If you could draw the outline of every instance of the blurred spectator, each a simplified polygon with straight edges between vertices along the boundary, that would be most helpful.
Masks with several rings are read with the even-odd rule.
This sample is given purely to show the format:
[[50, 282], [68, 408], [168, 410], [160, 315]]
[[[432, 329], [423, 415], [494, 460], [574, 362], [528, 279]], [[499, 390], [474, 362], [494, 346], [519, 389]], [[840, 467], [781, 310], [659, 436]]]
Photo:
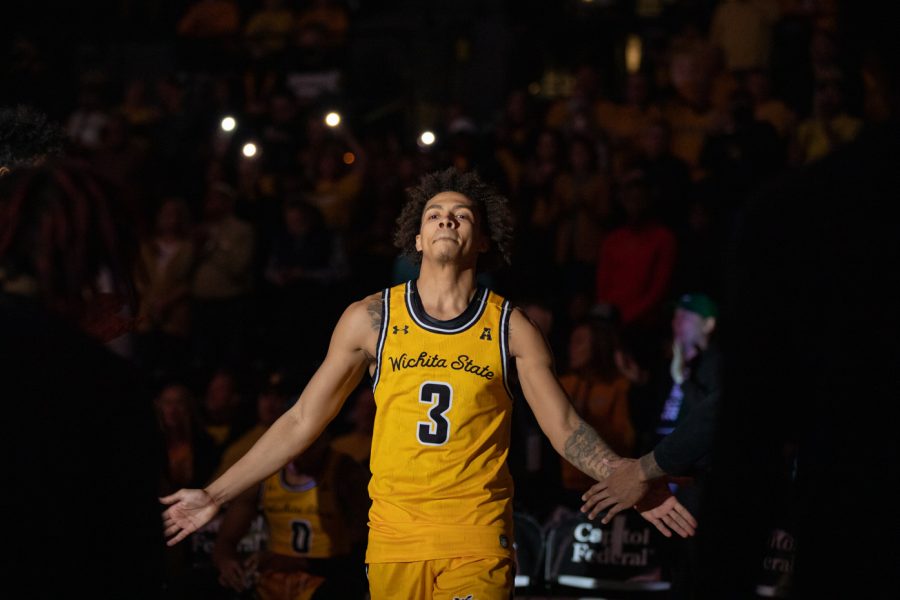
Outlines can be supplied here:
[[[628, 394], [629, 382], [618, 370], [615, 355], [618, 349], [618, 340], [614, 323], [597, 319], [588, 319], [577, 323], [571, 331], [569, 342], [568, 367], [559, 380], [577, 412], [589, 425], [595, 428], [598, 433], [619, 456], [629, 457], [634, 455], [635, 431], [630, 419]], [[561, 458], [562, 485], [566, 492], [565, 505], [574, 510], [582, 505], [581, 496], [595, 481]]]
[[[517, 379], [514, 375], [509, 383], [513, 396], [513, 404], [508, 464], [517, 492], [513, 502], [516, 509], [528, 513], [542, 522], [558, 504], [561, 491], [559, 455], [543, 433], [533, 413], [528, 406]], [[551, 302], [547, 299], [526, 295], [516, 304], [538, 328], [553, 350], [559, 350], [560, 338], [565, 338], [565, 333], [555, 319]]]
[[250, 429], [225, 447], [220, 461], [212, 479], [216, 479], [241, 458], [286, 409], [290, 400], [290, 394], [284, 374], [280, 372], [273, 372], [268, 374], [256, 397], [256, 424]]
[[650, 120], [637, 139], [637, 150], [634, 160], [634, 166], [644, 172], [654, 195], [654, 203], [661, 221], [675, 233], [684, 229], [687, 216], [687, 201], [691, 188], [691, 173], [687, 164], [671, 152], [671, 130], [668, 123], [662, 118]]
[[516, 89], [509, 93], [503, 113], [496, 128], [494, 141], [495, 157], [502, 169], [506, 180], [506, 188], [511, 195], [515, 195], [520, 188], [526, 162], [533, 147], [537, 133], [538, 123], [533, 104], [526, 90]]
[[779, 0], [721, 0], [714, 9], [709, 34], [711, 43], [723, 51], [726, 68], [731, 71], [741, 71], [749, 69], [763, 68], [768, 66], [773, 27], [779, 16]]
[[159, 107], [151, 101], [147, 81], [143, 78], [137, 77], [130, 80], [126, 85], [123, 101], [119, 107], [119, 112], [124, 115], [133, 130], [139, 131], [157, 122], [161, 115]]
[[756, 188], [777, 173], [785, 162], [784, 148], [775, 130], [769, 123], [757, 121], [754, 115], [753, 98], [747, 90], [741, 88], [732, 92], [728, 111], [723, 120], [720, 128], [709, 133], [704, 141], [698, 163], [706, 174], [717, 195], [717, 200], [725, 210], [731, 210], [741, 205], [744, 198]]
[[[717, 323], [718, 311], [716, 304], [706, 295], [701, 293], [689, 293], [680, 296], [675, 308], [672, 323], [672, 349], [669, 370], [671, 385], [660, 412], [655, 432], [660, 439], [671, 434], [687, 414], [699, 404], [705, 402], [707, 395], [721, 388], [719, 368], [721, 357], [713, 338]], [[697, 509], [696, 502], [691, 504]]]
[[102, 132], [108, 124], [109, 118], [104, 101], [101, 87], [99, 82], [88, 80], [83, 83], [78, 98], [78, 105], [70, 115], [65, 125], [66, 133], [75, 146], [79, 149], [90, 151], [98, 149], [101, 145]]
[[481, 145], [479, 128], [462, 103], [455, 102], [450, 104], [446, 109], [444, 132], [446, 139], [446, 151], [448, 156], [444, 160], [454, 166], [458, 171], [463, 172], [474, 170], [484, 170], [483, 158], [480, 154]]
[[669, 229], [658, 223], [653, 212], [651, 191], [644, 172], [635, 169], [623, 180], [620, 200], [625, 211], [626, 221], [624, 225], [614, 230], [607, 236], [599, 250], [596, 280], [596, 301], [614, 305], [619, 312], [624, 326], [637, 326], [642, 329], [651, 330], [661, 322], [663, 304], [668, 293], [676, 257], [676, 238]]
[[[159, 121], [151, 130], [151, 139], [153, 151], [153, 166], [160, 172], [166, 173], [166, 177], [154, 182], [158, 193], [170, 193], [174, 190], [193, 190], [192, 185], [199, 166], [196, 157], [200, 139], [204, 139], [200, 134], [197, 127], [197, 116], [187, 107], [185, 83], [175, 76], [162, 76], [155, 80], [155, 93], [160, 105], [161, 113]], [[202, 207], [191, 206], [193, 215], [200, 213]]]
[[237, 0], [196, 0], [186, 11], [176, 23], [176, 50], [183, 69], [192, 72], [209, 72], [222, 73], [232, 69], [241, 56], [240, 37], [241, 24], [240, 19], [240, 10]]
[[63, 147], [64, 135], [62, 128], [57, 124], [50, 121], [44, 113], [32, 107], [20, 105], [15, 107], [0, 108], [0, 177], [17, 168], [37, 165], [61, 153]]
[[251, 225], [235, 216], [235, 191], [224, 182], [209, 185], [206, 196], [204, 218], [198, 227], [197, 262], [191, 286], [194, 337], [199, 355], [194, 358], [207, 365], [236, 360], [242, 355], [253, 279], [251, 268], [254, 254], [255, 234]]
[[367, 156], [365, 150], [346, 126], [342, 124], [332, 129], [337, 133], [339, 142], [327, 144], [321, 153], [314, 158], [313, 188], [309, 196], [309, 201], [320, 210], [328, 227], [338, 233], [346, 233], [353, 222], [358, 200], [361, 193], [367, 165]]
[[773, 95], [771, 78], [766, 70], [757, 69], [746, 73], [746, 86], [753, 98], [755, 116], [758, 121], [767, 122], [773, 126], [781, 139], [786, 141], [792, 134], [797, 122], [796, 114], [780, 99]]
[[290, 8], [285, 6], [284, 0], [264, 0], [261, 7], [250, 15], [244, 28], [243, 33], [251, 58], [258, 59], [264, 59], [274, 56], [284, 50], [294, 28], [294, 15]]
[[[169, 383], [162, 388], [155, 400], [156, 410], [165, 445], [167, 460], [166, 471], [159, 493], [165, 495], [185, 484], [202, 487], [208, 483], [219, 460], [220, 452], [203, 425], [197, 399], [185, 385], [178, 383]], [[189, 545], [165, 548], [165, 577], [163, 598], [186, 599], [190, 597], [189, 591], [193, 577], [193, 556]]]
[[570, 300], [582, 295], [586, 307], [593, 294], [596, 259], [604, 231], [609, 227], [613, 210], [609, 179], [597, 169], [596, 150], [591, 140], [584, 137], [575, 137], [570, 141], [568, 168], [556, 178], [549, 208], [555, 231], [555, 264], [562, 269], [563, 286], [562, 291]]
[[[164, 464], [163, 446], [154, 417], [150, 389], [141, 372], [98, 340], [98, 325], [119, 329], [118, 306], [130, 302], [130, 276], [136, 251], [135, 225], [119, 192], [81, 163], [50, 161], [36, 168], [21, 166], [26, 159], [0, 146], [5, 165], [13, 165], [13, 172], [0, 178], [0, 347], [0, 374], [5, 402], [1, 451], [5, 457], [6, 507], [13, 516], [4, 527], [17, 548], [4, 559], [4, 572], [29, 586], [28, 596], [47, 600], [71, 594], [73, 581], [90, 588], [95, 598], [158, 598], [162, 583], [164, 542], [157, 497]], [[47, 133], [38, 119], [38, 130], [0, 138], [4, 144], [16, 139], [34, 142], [21, 148], [33, 156], [51, 155], [55, 144], [36, 143]], [[114, 533], [90, 516], [97, 515], [119, 525]], [[50, 559], [51, 548], [70, 548], [63, 559]], [[47, 486], [74, 491], [64, 500]], [[90, 312], [92, 328], [88, 336], [83, 326]], [[17, 125], [27, 129], [33, 121], [27, 117]]]
[[[348, 265], [342, 239], [326, 227], [321, 213], [313, 206], [301, 200], [288, 200], [284, 205], [282, 226], [276, 230], [265, 268], [265, 279], [270, 286], [272, 295], [271, 320], [276, 357], [279, 363], [292, 369], [305, 368], [307, 362], [319, 358], [317, 349], [327, 343], [330, 332], [329, 324], [335, 317], [332, 300], [335, 287], [348, 276]], [[299, 306], [305, 307], [302, 320], [295, 317]]]
[[513, 209], [516, 216], [518, 231], [515, 242], [517, 256], [521, 256], [520, 265], [527, 265], [528, 270], [534, 274], [530, 278], [537, 281], [552, 268], [555, 246], [555, 231], [553, 226], [552, 194], [563, 167], [564, 151], [561, 136], [551, 129], [544, 129], [538, 135], [533, 152], [526, 160], [520, 190], [514, 201]]
[[335, 436], [332, 442], [332, 448], [349, 456], [362, 465], [368, 468], [370, 457], [376, 406], [372, 389], [367, 385], [363, 385], [358, 390], [353, 399], [349, 414], [349, 420], [351, 424], [351, 431]]
[[201, 407], [202, 423], [207, 433], [213, 440], [217, 451], [215, 467], [217, 467], [225, 448], [234, 442], [248, 429], [244, 413], [244, 408], [235, 373], [227, 368], [220, 368], [213, 373], [206, 386]]
[[672, 138], [672, 150], [675, 155], [686, 162], [693, 172], [696, 169], [705, 136], [713, 128], [716, 116], [711, 108], [710, 95], [710, 74], [706, 72], [700, 53], [695, 51], [691, 53], [679, 53], [672, 56], [670, 68], [672, 85], [675, 95], [663, 106], [663, 116], [671, 124]]
[[[274, 174], [267, 169], [265, 157], [257, 154], [251, 157], [243, 156], [232, 162], [236, 180], [235, 201], [235, 211], [243, 219], [253, 226], [256, 234], [254, 252], [254, 258], [263, 259], [265, 250], [264, 245], [268, 242], [267, 235], [278, 212], [276, 181]], [[267, 147], [262, 144], [262, 152], [268, 154]], [[258, 270], [258, 266], [254, 265], [254, 270]]]
[[188, 207], [181, 198], [170, 197], [163, 200], [158, 211], [153, 232], [141, 242], [135, 281], [139, 297], [139, 305], [136, 329], [138, 333], [138, 355], [143, 365], [150, 371], [162, 371], [171, 375], [183, 371], [189, 360], [189, 338], [191, 331], [189, 293], [196, 255]]
[[654, 102], [649, 74], [638, 71], [627, 75], [623, 102], [604, 101], [597, 104], [596, 111], [596, 117], [598, 124], [610, 139], [613, 149], [627, 154], [628, 150], [635, 144], [638, 138], [652, 120], [659, 118], [661, 114], [659, 106]]
[[302, 48], [333, 48], [344, 44], [349, 26], [349, 15], [345, 6], [338, 0], [307, 0], [297, 14], [295, 22], [296, 34], [296, 43]]
[[725, 258], [727, 247], [727, 241], [733, 230], [733, 224], [723, 222], [717, 200], [716, 193], [708, 183], [699, 183], [695, 187], [687, 203], [684, 225], [678, 235], [678, 250], [672, 288], [675, 293], [684, 293], [689, 290], [703, 289], [715, 297], [721, 297], [725, 275]]
[[282, 88], [276, 88], [271, 91], [267, 98], [266, 112], [261, 131], [261, 137], [265, 150], [264, 161], [267, 172], [281, 173], [294, 169], [301, 142], [304, 137], [302, 123], [299, 119], [299, 109], [296, 98], [289, 90]]
[[172, 383], [164, 386], [155, 400], [156, 409], [165, 444], [168, 461], [165, 479], [160, 494], [168, 494], [184, 485], [198, 486], [202, 487], [208, 483], [218, 463], [219, 455], [214, 439], [207, 433], [201, 420], [198, 403], [190, 390], [184, 384]]
[[[236, 497], [227, 507], [216, 539], [213, 560], [219, 572], [219, 583], [240, 593], [255, 587], [255, 595], [262, 600], [293, 598], [308, 598], [312, 600], [362, 600], [366, 595], [366, 582], [362, 550], [365, 546], [368, 502], [366, 471], [348, 456], [331, 449], [329, 435], [323, 434], [306, 450], [269, 478]], [[269, 539], [266, 550], [259, 556], [249, 558], [239, 554], [237, 547], [259, 509], [265, 517]]]
[[240, 25], [240, 15], [236, 0], [196, 0], [187, 10], [177, 23], [177, 32], [179, 36], [193, 38], [215, 38], [234, 35], [238, 33]]
[[575, 70], [571, 94], [555, 101], [547, 108], [545, 119], [545, 126], [558, 131], [566, 135], [595, 135], [596, 124], [595, 120], [596, 106], [601, 97], [600, 80], [597, 72], [594, 66], [589, 64], [580, 64]]
[[147, 149], [138, 136], [133, 135], [128, 120], [124, 115], [111, 112], [101, 130], [98, 144], [89, 159], [99, 172], [123, 185], [128, 186], [139, 187], [141, 191], [143, 187]]
[[839, 71], [834, 69], [823, 73], [816, 79], [813, 97], [813, 114], [808, 118], [801, 121], [797, 127], [792, 149], [792, 164], [797, 165], [807, 164], [823, 157], [839, 146], [855, 139], [862, 127], [862, 120], [848, 113], [844, 100], [843, 79]]

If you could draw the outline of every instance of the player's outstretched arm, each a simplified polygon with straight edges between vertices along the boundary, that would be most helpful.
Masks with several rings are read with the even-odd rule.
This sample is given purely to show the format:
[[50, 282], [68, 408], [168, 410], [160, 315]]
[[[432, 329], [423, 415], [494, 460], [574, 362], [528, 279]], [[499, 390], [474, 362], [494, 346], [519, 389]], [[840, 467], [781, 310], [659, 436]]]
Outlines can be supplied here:
[[211, 520], [223, 505], [251, 486], [269, 476], [310, 445], [338, 412], [345, 399], [360, 381], [372, 357], [368, 351], [370, 338], [377, 337], [377, 320], [380, 301], [371, 297], [347, 307], [335, 328], [325, 360], [310, 380], [297, 402], [275, 422], [247, 453], [223, 474], [203, 490], [181, 490], [160, 500], [169, 507], [162, 514], [168, 546], [176, 544]]
[[[510, 354], [515, 360], [522, 391], [541, 428], [559, 454], [580, 470], [598, 481], [604, 479], [612, 472], [607, 461], [619, 458], [586, 422], [577, 414], [554, 373], [552, 355], [539, 329], [520, 310], [514, 310], [510, 316], [509, 337]], [[623, 508], [629, 508], [638, 500], [635, 498]]]
[[[559, 454], [580, 470], [598, 481], [604, 481], [612, 472], [611, 465], [620, 459], [588, 424], [577, 414], [554, 373], [551, 352], [539, 329], [518, 309], [511, 314], [509, 333], [510, 354], [515, 358], [522, 390], [539, 424]], [[626, 493], [618, 495], [609, 493], [599, 501], [609, 520], [619, 512], [636, 506], [650, 491], [649, 483], [628, 488]], [[674, 499], [664, 502], [657, 496], [657, 501], [640, 512], [666, 536], [672, 535], [663, 517], [671, 511], [681, 512], [684, 507]], [[689, 535], [693, 533], [689, 528], [680, 526], [684, 519], [677, 519], [675, 531], [681, 535]]]
[[[610, 475], [592, 486], [582, 497], [585, 502], [581, 510], [586, 513], [593, 519], [615, 501], [611, 499], [623, 497], [643, 497], [649, 490], [652, 480], [665, 476], [654, 460], [652, 452], [646, 455], [639, 460], [635, 459], [623, 458], [605, 461], [613, 469]], [[608, 523], [612, 515], [608, 515], [603, 518], [603, 522]]]

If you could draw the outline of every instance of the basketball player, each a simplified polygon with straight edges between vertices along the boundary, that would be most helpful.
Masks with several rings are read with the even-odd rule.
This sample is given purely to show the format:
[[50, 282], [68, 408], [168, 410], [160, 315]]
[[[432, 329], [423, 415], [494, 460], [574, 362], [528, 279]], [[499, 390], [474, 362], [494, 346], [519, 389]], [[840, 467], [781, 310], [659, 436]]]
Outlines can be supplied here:
[[[258, 486], [249, 488], [229, 504], [216, 537], [213, 556], [221, 584], [242, 593], [253, 578], [254, 571], [259, 575], [254, 589], [259, 600], [327, 600], [358, 600], [365, 596], [365, 578], [362, 568], [368, 501], [365, 489], [368, 478], [368, 472], [350, 457], [331, 448], [329, 435], [323, 433], [302, 453]], [[259, 509], [263, 512], [269, 536], [265, 551], [242, 561], [238, 549], [239, 543], [250, 527]]]
[[[508, 598], [512, 585], [512, 481], [506, 466], [510, 426], [509, 359], [514, 359], [522, 389], [540, 425], [556, 450], [574, 465], [596, 479], [606, 478], [614, 453], [575, 412], [555, 376], [550, 352], [538, 328], [495, 292], [476, 286], [476, 269], [480, 260], [507, 259], [511, 241], [511, 217], [505, 199], [472, 174], [461, 174], [452, 169], [424, 176], [398, 219], [397, 245], [421, 262], [420, 277], [349, 305], [337, 323], [325, 360], [297, 401], [237, 464], [203, 490], [182, 490], [162, 499], [168, 544], [175, 544], [210, 520], [224, 503], [278, 469], [313, 442], [366, 372], [371, 373], [377, 407], [371, 461], [369, 536], [366, 559], [372, 600], [399, 598], [498, 600]], [[641, 513], [665, 535], [693, 535], [696, 522], [674, 498], [660, 495], [654, 507]], [[610, 507], [623, 509], [609, 498]]]

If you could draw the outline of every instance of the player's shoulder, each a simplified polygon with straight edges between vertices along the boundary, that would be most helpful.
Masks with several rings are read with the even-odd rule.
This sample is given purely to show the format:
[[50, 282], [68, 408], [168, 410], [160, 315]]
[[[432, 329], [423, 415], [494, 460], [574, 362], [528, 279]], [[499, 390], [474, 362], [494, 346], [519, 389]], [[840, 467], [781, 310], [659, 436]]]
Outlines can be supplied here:
[[528, 339], [536, 337], [541, 338], [541, 331], [539, 327], [525, 311], [520, 308], [515, 306], [511, 306], [509, 317], [509, 331], [510, 339], [520, 339], [524, 338]]
[[515, 305], [510, 305], [510, 332], [515, 327], [521, 329], [525, 328], [528, 329], [537, 329], [537, 325], [528, 315], [523, 309]]
[[351, 303], [345, 310], [341, 320], [360, 325], [366, 323], [373, 327], [376, 330], [380, 327], [383, 313], [383, 299], [382, 292], [379, 291]]

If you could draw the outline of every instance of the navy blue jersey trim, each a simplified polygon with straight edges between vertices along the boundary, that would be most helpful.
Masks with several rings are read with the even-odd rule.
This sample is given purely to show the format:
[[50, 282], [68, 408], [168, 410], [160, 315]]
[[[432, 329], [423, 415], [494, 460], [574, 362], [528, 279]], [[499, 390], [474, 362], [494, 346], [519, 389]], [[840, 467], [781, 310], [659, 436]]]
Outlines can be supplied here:
[[504, 300], [502, 307], [500, 334], [501, 355], [503, 380], [504, 386], [510, 399], [514, 399], [509, 383], [509, 324], [511, 313], [511, 308], [509, 300]]
[[489, 293], [487, 288], [479, 288], [466, 310], [457, 318], [447, 321], [439, 321], [429, 316], [425, 312], [418, 294], [415, 282], [411, 280], [406, 285], [405, 301], [408, 312], [415, 323], [425, 330], [436, 333], [449, 334], [459, 333], [473, 326], [481, 317], [485, 310]]
[[376, 367], [372, 385], [373, 393], [376, 388], [380, 378], [382, 363], [382, 358], [389, 318], [389, 306], [390, 288], [385, 288], [382, 292], [382, 320], [376, 352]]

